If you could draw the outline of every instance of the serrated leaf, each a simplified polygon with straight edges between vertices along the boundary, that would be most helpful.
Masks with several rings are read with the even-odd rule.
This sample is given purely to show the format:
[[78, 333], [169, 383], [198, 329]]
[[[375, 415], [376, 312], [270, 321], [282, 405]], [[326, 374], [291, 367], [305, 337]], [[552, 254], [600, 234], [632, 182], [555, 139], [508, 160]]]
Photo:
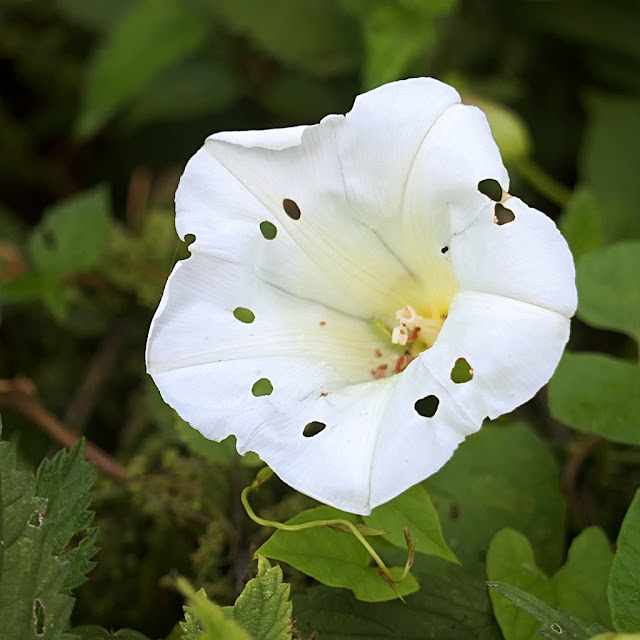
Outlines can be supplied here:
[[637, 427], [637, 417], [640, 413], [640, 368], [632, 363], [606, 355], [594, 353], [579, 353], [565, 352], [548, 388], [549, 409], [554, 418], [582, 432], [595, 434], [616, 442], [635, 445], [640, 444], [640, 431]]
[[266, 558], [258, 555], [258, 576], [248, 582], [233, 606], [229, 608], [228, 615], [247, 631], [252, 640], [291, 640], [292, 618], [292, 604], [289, 599], [290, 589], [289, 585], [283, 582], [283, 575], [280, 566], [272, 567]]
[[[572, 542], [566, 563], [550, 578], [537, 567], [532, 547], [525, 536], [511, 529], [504, 529], [497, 534], [492, 541], [487, 554], [487, 576], [492, 583], [507, 583], [490, 594], [495, 614], [506, 640], [534, 640], [540, 631], [540, 622], [550, 625], [557, 622], [567, 633], [573, 628], [566, 617], [562, 618], [557, 610], [561, 610], [583, 623], [585, 633], [589, 625], [600, 625], [604, 628], [610, 627], [611, 623], [605, 590], [606, 580], [611, 566], [612, 556], [606, 537], [600, 529], [593, 527], [584, 530]], [[520, 610], [508, 604], [498, 593], [518, 605]], [[548, 633], [555, 633], [552, 627]]]
[[485, 575], [484, 557], [490, 542], [497, 531], [508, 526], [528, 532], [534, 546], [545, 563], [544, 568], [549, 571], [554, 570], [561, 562], [564, 543], [564, 501], [560, 491], [559, 474], [556, 461], [548, 446], [528, 427], [522, 424], [507, 424], [503, 426], [488, 424], [464, 441], [454, 455], [440, 471], [423, 483], [439, 515], [445, 540], [467, 571], [484, 581]]
[[[357, 598], [371, 602], [377, 602], [397, 598], [392, 589], [381, 579], [376, 568], [370, 565], [370, 557], [367, 551], [354, 536], [348, 536], [323, 526], [293, 532], [278, 530], [257, 550], [256, 555], [261, 555], [285, 562], [321, 582], [330, 586], [347, 588], [353, 591]], [[286, 523], [295, 524], [319, 520], [342, 519], [359, 522], [358, 517], [327, 506], [323, 506], [304, 511]], [[404, 581], [396, 585], [400, 595], [406, 595], [417, 590], [419, 585], [410, 573]], [[395, 578], [402, 574], [401, 566], [390, 569]]]
[[110, 215], [110, 208], [107, 191], [102, 186], [93, 190], [82, 193], [59, 204], [48, 210], [41, 221], [32, 232], [28, 243], [30, 255], [36, 269], [45, 274], [61, 276], [87, 271], [97, 266], [104, 251]]
[[457, 559], [444, 540], [438, 515], [427, 493], [423, 487], [416, 485], [390, 501], [374, 509], [369, 516], [364, 517], [365, 522], [376, 528], [389, 531], [384, 537], [390, 543], [403, 548], [407, 546], [402, 527], [406, 525], [412, 540], [416, 547], [416, 551], [429, 555], [434, 555], [455, 562]]
[[577, 283], [579, 294], [579, 305], [577, 313], [581, 320], [597, 328], [607, 329], [621, 332], [631, 336], [640, 344], [640, 290], [638, 286], [638, 273], [640, 273], [640, 242], [630, 241], [613, 245], [583, 257], [577, 264]]
[[617, 548], [608, 582], [608, 596], [615, 630], [632, 632], [640, 630], [640, 489], [634, 497], [621, 526], [617, 541]]
[[83, 107], [76, 125], [76, 134], [83, 139], [96, 133], [117, 111], [121, 106], [129, 101], [162, 71], [188, 56], [202, 45], [206, 38], [207, 24], [189, 4], [178, 0], [140, 0], [132, 4], [109, 31], [89, 66], [84, 93]]
[[555, 610], [537, 597], [515, 586], [499, 582], [489, 582], [488, 585], [498, 594], [512, 603], [539, 623], [542, 622], [542, 627], [534, 626], [538, 629], [532, 634], [521, 633], [521, 628], [513, 631], [519, 635], [504, 635], [507, 639], [513, 637], [523, 638], [536, 637], [541, 634], [546, 638], [561, 638], [565, 640], [589, 640], [589, 630], [583, 622], [561, 609]]
[[[188, 582], [184, 579], [178, 579], [178, 588], [188, 600], [190, 606], [184, 609], [189, 617], [186, 625], [181, 624], [183, 632], [182, 640], [253, 640], [249, 634], [233, 620], [226, 615], [222, 608], [209, 601], [203, 589], [196, 593]], [[199, 630], [198, 635], [194, 637], [194, 631]]]
[[[594, 195], [589, 189], [583, 187], [575, 191], [572, 195], [560, 221], [560, 228], [573, 254], [576, 259], [601, 247], [603, 243], [604, 235], [603, 227], [604, 221], [601, 208]], [[579, 301], [582, 305], [582, 295]]]
[[[15, 469], [15, 448], [11, 443], [0, 442], [0, 637], [20, 640], [41, 637], [47, 640], [62, 638], [67, 627], [74, 601], [70, 590], [85, 581], [85, 574], [93, 565], [91, 558], [96, 550], [95, 543], [96, 531], [88, 528], [94, 515], [86, 509], [91, 497], [89, 490], [93, 481], [93, 465], [84, 459], [84, 443], [79, 443], [69, 452], [61, 451], [51, 461], [46, 460], [41, 464], [36, 478]], [[88, 532], [74, 549], [67, 548], [71, 539], [83, 530]]]

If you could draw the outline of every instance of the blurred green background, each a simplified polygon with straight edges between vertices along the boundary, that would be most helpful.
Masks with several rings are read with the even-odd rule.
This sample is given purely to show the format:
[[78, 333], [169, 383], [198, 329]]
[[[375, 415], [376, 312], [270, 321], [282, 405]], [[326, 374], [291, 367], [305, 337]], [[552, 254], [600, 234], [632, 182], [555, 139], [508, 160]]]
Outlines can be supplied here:
[[[58, 446], [51, 437], [52, 424], [70, 434], [84, 434], [118, 463], [99, 479], [94, 506], [102, 530], [98, 568], [78, 594], [75, 622], [134, 627], [153, 635], [166, 634], [180, 615], [181, 598], [163, 585], [163, 577], [175, 568], [206, 587], [211, 597], [228, 604], [248, 575], [251, 552], [268, 534], [250, 526], [236, 499], [252, 476], [255, 459], [239, 461], [230, 442], [209, 445], [165, 407], [143, 371], [146, 331], [173, 263], [189, 254], [173, 230], [172, 197], [183, 166], [208, 134], [221, 130], [256, 129], [316, 122], [326, 114], [348, 112], [357, 93], [398, 78], [429, 75], [456, 85], [465, 100], [485, 108], [513, 180], [510, 191], [558, 220], [578, 257], [620, 240], [640, 237], [640, 4], [635, 0], [173, 0], [2, 0], [0, 11], [0, 402], [5, 437], [17, 443], [22, 465], [30, 469]], [[596, 458], [580, 483], [571, 521], [575, 529], [595, 520], [614, 537], [639, 476], [621, 454], [613, 465]], [[574, 433], [550, 417], [543, 393], [520, 412], [552, 444], [561, 463], [577, 445]], [[635, 344], [620, 333], [591, 329], [576, 320], [571, 346], [635, 359]], [[285, 518], [311, 502], [279, 484], [260, 498], [266, 517]], [[305, 578], [291, 571], [287, 578], [303, 586]]]

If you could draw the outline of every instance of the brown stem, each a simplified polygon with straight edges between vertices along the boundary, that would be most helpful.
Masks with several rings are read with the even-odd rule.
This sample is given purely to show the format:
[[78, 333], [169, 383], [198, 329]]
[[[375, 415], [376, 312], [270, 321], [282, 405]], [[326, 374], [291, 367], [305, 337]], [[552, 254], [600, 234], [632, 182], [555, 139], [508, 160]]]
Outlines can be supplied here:
[[[77, 443], [80, 438], [68, 429], [54, 416], [41, 405], [32, 393], [25, 392], [29, 383], [25, 381], [13, 381], [1, 380], [0, 387], [5, 393], [0, 394], [0, 409], [4, 406], [13, 408], [31, 421], [54, 440], [69, 449]], [[100, 470], [119, 481], [124, 481], [126, 477], [126, 468], [97, 446], [87, 441], [86, 446], [86, 457], [95, 463]]]
[[63, 419], [64, 424], [73, 432], [79, 434], [83, 433], [101, 390], [109, 375], [117, 363], [119, 356], [127, 341], [131, 328], [131, 322], [125, 319], [118, 322], [102, 343], [90, 362], [85, 376], [73, 397]]
[[603, 440], [600, 436], [592, 435], [581, 443], [579, 447], [572, 455], [566, 463], [562, 476], [562, 488], [566, 496], [569, 508], [581, 525], [586, 525], [588, 519], [583, 512], [579, 492], [579, 478], [582, 467], [588, 458], [599, 446]]

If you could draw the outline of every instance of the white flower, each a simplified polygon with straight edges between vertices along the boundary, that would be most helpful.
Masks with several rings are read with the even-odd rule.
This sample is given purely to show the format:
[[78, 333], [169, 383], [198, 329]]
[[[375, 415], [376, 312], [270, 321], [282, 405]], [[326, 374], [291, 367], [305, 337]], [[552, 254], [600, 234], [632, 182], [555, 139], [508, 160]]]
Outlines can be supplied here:
[[424, 78], [391, 83], [358, 97], [350, 114], [326, 116], [319, 125], [264, 131], [213, 134], [187, 165], [176, 196], [178, 235], [195, 234], [191, 257], [174, 268], [151, 327], [147, 349], [147, 365], [166, 402], [207, 437], [218, 441], [234, 433], [241, 453], [254, 450], [286, 482], [299, 491], [346, 511], [365, 514], [441, 468], [466, 436], [478, 430], [485, 417], [495, 418], [529, 400], [552, 375], [565, 345], [576, 304], [573, 261], [565, 242], [550, 219], [507, 193], [508, 177], [482, 111], [462, 104], [452, 87]]

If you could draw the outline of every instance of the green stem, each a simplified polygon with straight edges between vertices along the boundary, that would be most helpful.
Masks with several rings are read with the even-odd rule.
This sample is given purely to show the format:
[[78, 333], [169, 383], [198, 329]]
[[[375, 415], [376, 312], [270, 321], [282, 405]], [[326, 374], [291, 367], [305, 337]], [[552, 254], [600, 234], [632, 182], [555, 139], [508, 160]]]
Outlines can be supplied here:
[[389, 571], [384, 562], [368, 542], [352, 521], [342, 519], [319, 520], [293, 525], [267, 520], [258, 516], [254, 511], [249, 502], [248, 497], [250, 493], [258, 490], [259, 486], [268, 480], [274, 473], [267, 467], [260, 470], [253, 483], [242, 490], [241, 501], [248, 515], [253, 521], [262, 526], [272, 527], [280, 530], [293, 532], [316, 527], [338, 525], [349, 530], [364, 547], [379, 567], [379, 573], [400, 599], [404, 601], [393, 584], [401, 582], [406, 578], [413, 563], [413, 558], [415, 551], [415, 545], [412, 545], [408, 532], [405, 526], [405, 535], [409, 552], [402, 575], [398, 578], [394, 578]]
[[566, 187], [550, 175], [530, 158], [521, 158], [515, 161], [515, 166], [519, 173], [535, 188], [543, 195], [556, 204], [562, 207], [566, 206], [571, 196], [571, 191]]

